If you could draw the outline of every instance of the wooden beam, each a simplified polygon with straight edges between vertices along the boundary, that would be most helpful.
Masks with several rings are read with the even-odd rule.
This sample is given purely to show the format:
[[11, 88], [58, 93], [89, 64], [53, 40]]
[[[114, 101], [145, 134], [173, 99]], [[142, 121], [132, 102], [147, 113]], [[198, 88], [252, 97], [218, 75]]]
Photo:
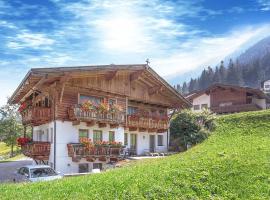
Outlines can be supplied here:
[[60, 98], [60, 103], [62, 103], [63, 96], [66, 84], [70, 79], [71, 77], [68, 75], [64, 75], [64, 76], [60, 78], [60, 83], [62, 83], [62, 86]]
[[80, 123], [80, 121], [73, 121], [72, 124], [74, 126], [81, 124]]
[[132, 82], [136, 80], [140, 77], [143, 72], [143, 70], [139, 70], [139, 71], [134, 72], [130, 74], [130, 81]]
[[116, 75], [117, 74], [117, 70], [113, 71], [111, 71], [106, 74], [105, 75], [105, 79], [108, 81], [112, 80]]
[[160, 86], [155, 86], [148, 89], [148, 93], [150, 96], [157, 93], [158, 91], [162, 89], [162, 86], [158, 85]]

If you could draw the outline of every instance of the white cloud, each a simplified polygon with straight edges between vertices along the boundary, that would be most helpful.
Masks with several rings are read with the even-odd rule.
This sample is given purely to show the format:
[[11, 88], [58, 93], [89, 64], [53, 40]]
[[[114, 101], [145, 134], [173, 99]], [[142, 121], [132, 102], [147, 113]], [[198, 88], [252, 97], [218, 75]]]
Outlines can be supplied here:
[[261, 7], [260, 9], [263, 11], [270, 11], [270, 0], [258, 0], [258, 2]]
[[27, 31], [23, 31], [19, 33], [18, 32], [17, 36], [7, 43], [7, 47], [13, 49], [32, 48], [34, 49], [39, 48], [45, 49], [50, 47], [50, 45], [54, 44], [55, 41], [52, 39], [48, 38], [45, 34], [37, 33], [31, 33]]
[[173, 54], [165, 58], [153, 58], [152, 63], [154, 68], [161, 74], [170, 78], [174, 77], [175, 75], [183, 73], [194, 70], [199, 67], [206, 67], [209, 65], [214, 65], [218, 63], [227, 56], [239, 50], [244, 45], [250, 45], [265, 37], [269, 35], [270, 29], [269, 23], [258, 27], [244, 27], [238, 28], [225, 35], [220, 36], [202, 37], [203, 38], [198, 37], [191, 40], [180, 46], [180, 48], [175, 50]]

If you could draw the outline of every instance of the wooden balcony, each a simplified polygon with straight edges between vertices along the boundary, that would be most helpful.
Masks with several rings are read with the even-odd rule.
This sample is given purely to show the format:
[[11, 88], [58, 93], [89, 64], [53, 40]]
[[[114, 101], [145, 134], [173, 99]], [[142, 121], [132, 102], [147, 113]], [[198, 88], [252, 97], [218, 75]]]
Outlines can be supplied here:
[[211, 111], [212, 111], [219, 114], [242, 112], [253, 111], [261, 110], [262, 109], [257, 106], [258, 105], [252, 104], [243, 104], [239, 105], [235, 105], [215, 107], [211, 107]]
[[48, 160], [49, 158], [50, 152], [50, 148], [51, 146], [49, 142], [33, 142], [26, 144], [21, 147], [22, 151], [22, 153], [26, 156], [34, 159], [35, 160]]
[[29, 108], [21, 112], [22, 119], [22, 123], [25, 124], [39, 125], [45, 123], [49, 122], [51, 119], [51, 108], [43, 107], [32, 107], [34, 108]]
[[67, 144], [68, 154], [69, 157], [72, 157], [72, 161], [74, 162], [78, 162], [83, 158], [84, 158], [89, 162], [101, 161], [102, 162], [116, 162], [119, 160], [121, 152], [122, 152], [122, 147], [99, 146], [88, 148], [82, 144], [78, 143], [69, 143], [71, 144]]
[[154, 131], [161, 132], [165, 132], [169, 127], [169, 125], [168, 120], [164, 119], [155, 119], [151, 117], [141, 117], [137, 116], [135, 117], [131, 115], [128, 115], [127, 120], [127, 126], [131, 128], [134, 128], [145, 129], [149, 131], [153, 130]]
[[111, 113], [103, 113], [93, 110], [87, 111], [83, 110], [80, 106], [74, 106], [76, 107], [69, 108], [68, 114], [69, 112], [69, 117], [71, 120], [75, 120], [87, 122], [91, 122], [92, 121], [104, 123], [115, 124], [123, 124], [125, 121], [125, 116], [123, 112]]

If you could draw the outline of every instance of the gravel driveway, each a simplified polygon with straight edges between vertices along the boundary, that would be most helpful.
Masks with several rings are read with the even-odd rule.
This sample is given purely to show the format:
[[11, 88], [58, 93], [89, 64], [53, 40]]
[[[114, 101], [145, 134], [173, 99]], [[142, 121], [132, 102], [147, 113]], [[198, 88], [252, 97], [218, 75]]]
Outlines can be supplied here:
[[19, 168], [26, 165], [31, 165], [33, 161], [31, 160], [19, 160], [21, 161], [16, 161], [6, 162], [0, 163], [0, 183], [7, 182], [11, 182], [13, 181], [14, 173]]

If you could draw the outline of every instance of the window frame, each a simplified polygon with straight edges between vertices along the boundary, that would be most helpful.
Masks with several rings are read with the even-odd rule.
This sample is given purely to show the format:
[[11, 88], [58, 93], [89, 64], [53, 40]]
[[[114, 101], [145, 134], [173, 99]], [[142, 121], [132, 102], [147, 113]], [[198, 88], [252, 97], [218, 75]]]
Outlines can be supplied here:
[[[103, 134], [101, 130], [93, 130], [93, 142], [102, 141], [103, 139]], [[100, 133], [100, 140], [96, 140], [97, 137], [95, 135], [98, 133]]]
[[[158, 142], [157, 140], [157, 145], [160, 146], [164, 146], [164, 135], [158, 135], [157, 138]], [[161, 138], [161, 142], [160, 140]]]
[[201, 104], [201, 109], [208, 109], [208, 104]]
[[[78, 173], [85, 173], [89, 172], [89, 163], [79, 163], [78, 166]], [[81, 165], [86, 165], [87, 167], [87, 171], [85, 172], [81, 172], [80, 170], [80, 166], [83, 166]]]
[[[109, 131], [109, 142], [115, 142], [115, 131]], [[111, 138], [111, 136], [112, 136], [112, 137]]]
[[89, 137], [89, 130], [87, 129], [79, 129], [78, 132], [78, 138], [80, 142], [80, 138], [84, 138], [86, 137], [80, 137], [80, 131], [87, 131], [87, 135], [86, 138], [90, 138]]
[[200, 110], [200, 105], [199, 104], [195, 104], [194, 106], [193, 104], [193, 110]]
[[124, 145], [127, 146], [128, 146], [128, 133], [124, 133]]

